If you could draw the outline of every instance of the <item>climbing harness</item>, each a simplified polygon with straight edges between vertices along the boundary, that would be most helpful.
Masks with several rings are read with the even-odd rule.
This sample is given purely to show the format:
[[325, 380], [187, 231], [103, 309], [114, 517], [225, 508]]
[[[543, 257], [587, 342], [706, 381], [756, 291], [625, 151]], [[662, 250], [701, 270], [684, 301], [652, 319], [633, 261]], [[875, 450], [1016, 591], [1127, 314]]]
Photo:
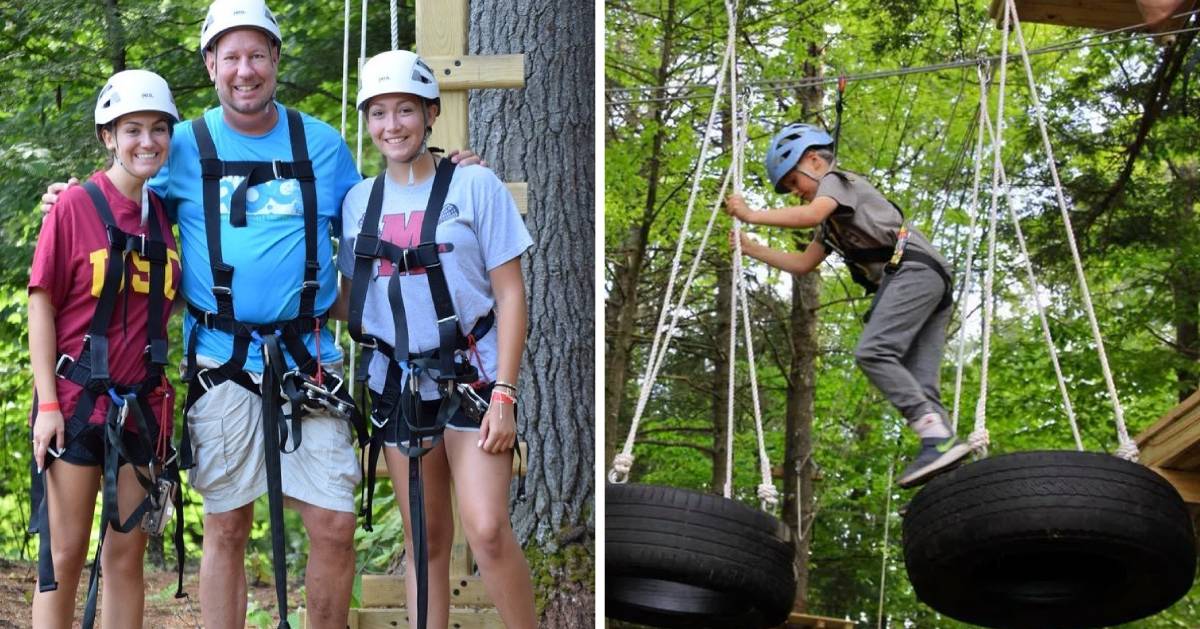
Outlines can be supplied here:
[[[377, 461], [385, 443], [394, 443], [409, 460], [408, 484], [417, 590], [417, 625], [424, 628], [428, 612], [428, 555], [421, 459], [441, 442], [446, 425], [460, 411], [474, 421], [480, 421], [489, 404], [476, 390], [487, 386], [469, 356], [477, 341], [493, 330], [496, 318], [493, 311], [475, 321], [468, 333], [463, 334], [440, 257], [451, 245], [436, 243], [436, 232], [456, 166], [448, 159], [439, 160], [421, 226], [420, 243], [414, 247], [402, 247], [382, 239], [378, 231], [383, 207], [386, 174], [377, 175], [371, 190], [361, 228], [354, 245], [355, 263], [350, 295], [349, 332], [363, 349], [357, 377], [365, 389], [367, 367], [376, 351], [389, 359], [383, 392], [364, 395], [373, 429], [367, 455], [365, 492], [361, 510], [366, 531], [372, 530], [372, 508]], [[411, 353], [407, 318], [400, 276], [423, 272], [437, 319], [438, 347], [427, 352]], [[368, 289], [375, 280], [377, 265], [386, 260], [393, 268], [387, 287], [388, 303], [393, 316], [393, 344], [389, 344], [363, 331], [363, 317]], [[419, 382], [425, 376], [437, 383], [441, 401], [422, 403]], [[402, 423], [410, 436], [404, 442], [399, 437]], [[519, 480], [518, 495], [523, 497], [523, 479]]]
[[[102, 549], [108, 528], [125, 534], [137, 527], [152, 535], [161, 535], [173, 513], [176, 518], [174, 537], [178, 577], [176, 598], [186, 597], [182, 587], [184, 558], [182, 497], [179, 487], [180, 478], [176, 452], [167, 439], [171, 414], [164, 370], [168, 357], [164, 322], [164, 295], [168, 250], [157, 212], [150, 212], [148, 234], [132, 235], [118, 228], [107, 200], [93, 181], [82, 184], [108, 234], [109, 248], [103, 279], [94, 312], [78, 358], [60, 352], [55, 364], [55, 375], [82, 387], [81, 394], [67, 421], [86, 426], [97, 402], [105, 396], [111, 399], [104, 423], [104, 451], [100, 537], [90, 571], [82, 627], [91, 628], [95, 621]], [[147, 314], [146, 378], [133, 384], [114, 382], [109, 371], [109, 329], [119, 293], [126, 281], [127, 257], [135, 253], [149, 264], [149, 286]], [[39, 534], [38, 580], [40, 592], [57, 590], [52, 557], [46, 470], [39, 474], [31, 461], [32, 514], [29, 531]], [[121, 459], [131, 464], [137, 480], [147, 495], [127, 518], [120, 517], [117, 495], [117, 482]], [[135, 427], [139, 444], [151, 457], [146, 474], [133, 464], [123, 440], [127, 423]], [[153, 392], [165, 395], [160, 422], [155, 422], [148, 396]], [[61, 452], [53, 453], [46, 461], [46, 469]]]
[[[360, 447], [368, 442], [365, 421], [358, 413], [343, 377], [320, 365], [319, 344], [316, 358], [308, 351], [302, 335], [313, 333], [318, 340], [328, 315], [314, 312], [319, 283], [317, 277], [321, 266], [317, 256], [317, 195], [313, 166], [309, 156], [301, 114], [289, 107], [286, 111], [293, 161], [222, 161], [202, 115], [192, 121], [200, 156], [204, 219], [216, 311], [207, 311], [189, 302], [188, 309], [195, 321], [189, 337], [185, 379], [189, 384], [184, 416], [205, 392], [224, 382], [232, 382], [262, 398], [265, 457], [276, 595], [279, 607], [280, 627], [287, 627], [285, 541], [280, 453], [292, 453], [301, 446], [303, 419], [314, 411], [347, 421], [354, 427]], [[235, 228], [246, 227], [247, 195], [250, 187], [274, 180], [295, 178], [299, 183], [303, 205], [305, 264], [296, 318], [268, 323], [248, 323], [236, 319], [232, 283], [235, 269], [222, 259], [220, 183], [223, 177], [242, 177], [230, 198], [229, 223]], [[234, 337], [231, 358], [216, 368], [201, 368], [197, 363], [197, 339], [201, 327], [222, 331]], [[256, 383], [244, 367], [251, 341], [260, 342], [264, 369], [261, 382]], [[181, 468], [194, 467], [189, 431], [184, 431], [181, 447]], [[294, 360], [296, 367], [289, 370], [284, 351]], [[288, 450], [290, 419], [292, 444]], [[291, 414], [283, 412], [286, 404]]]
[[[821, 224], [820, 235], [826, 249], [836, 252], [844, 261], [853, 281], [863, 287], [866, 293], [874, 296], [862, 320], [868, 321], [880, 298], [894, 275], [904, 263], [915, 262], [929, 267], [942, 279], [944, 287], [941, 299], [935, 311], [940, 311], [951, 306], [953, 299], [953, 282], [948, 270], [931, 255], [914, 247], [909, 247], [910, 229], [902, 209], [893, 201], [884, 197], [896, 213], [896, 217], [873, 217], [868, 220], [861, 208], [851, 213], [848, 219], [857, 231], [878, 242], [879, 246], [850, 246], [837, 216], [840, 206]], [[859, 175], [831, 169], [827, 176], [832, 174], [848, 186]], [[884, 263], [882, 276], [878, 282], [872, 280], [869, 276], [867, 265]]]

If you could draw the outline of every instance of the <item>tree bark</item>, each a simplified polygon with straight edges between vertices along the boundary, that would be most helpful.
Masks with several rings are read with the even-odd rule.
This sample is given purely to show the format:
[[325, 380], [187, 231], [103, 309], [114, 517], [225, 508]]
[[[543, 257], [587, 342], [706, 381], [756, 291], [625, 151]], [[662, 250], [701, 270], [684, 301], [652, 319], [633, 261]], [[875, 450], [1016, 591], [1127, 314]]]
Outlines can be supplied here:
[[732, 279], [732, 270], [730, 265], [723, 261], [717, 265], [716, 328], [716, 346], [713, 353], [715, 366], [713, 375], [711, 392], [712, 408], [713, 460], [712, 464], [711, 491], [718, 494], [722, 493], [726, 472], [729, 397], [728, 393], [729, 365], [735, 358], [728, 353], [729, 337], [732, 332], [732, 321], [730, 312], [732, 291], [730, 286]]
[[525, 53], [526, 76], [524, 90], [483, 90], [470, 95], [470, 145], [490, 160], [503, 180], [529, 182], [527, 225], [536, 243], [523, 259], [530, 309], [530, 329], [522, 371], [519, 422], [530, 452], [526, 502], [518, 503], [511, 518], [519, 539], [567, 561], [545, 563], [554, 583], [547, 596], [542, 625], [569, 628], [594, 626], [593, 564], [594, 496], [594, 241], [594, 57], [595, 43], [593, 3], [552, 0], [496, 0], [471, 3], [469, 48], [472, 54]]
[[[784, 494], [783, 509], [784, 519], [795, 532], [798, 572], [796, 597], [794, 607], [797, 611], [806, 612], [809, 574], [810, 535], [814, 517], [812, 434], [816, 380], [815, 364], [818, 351], [818, 310], [820, 295], [820, 274], [816, 272], [792, 277], [792, 293], [790, 317], [790, 347], [792, 356], [788, 377], [784, 474]], [[803, 118], [808, 119], [822, 109], [822, 88], [814, 87], [801, 91]], [[815, 44], [809, 44], [809, 61], [805, 63], [805, 77], [817, 77], [821, 75], [818, 61], [823, 50]], [[806, 245], [798, 235], [795, 239], [798, 248]]]
[[[1178, 400], [1182, 402], [1200, 387], [1200, 271], [1188, 264], [1181, 264], [1168, 276], [1173, 299], [1173, 316], [1175, 331], [1175, 344], [1184, 361], [1176, 370]], [[1176, 176], [1179, 202], [1176, 208], [1176, 223], [1181, 229], [1180, 238], [1173, 241], [1177, 260], [1187, 260], [1187, 249], [1195, 246], [1193, 237], [1186, 234], [1196, 234], [1198, 225], [1193, 209], [1197, 200], [1197, 186], [1200, 182], [1196, 165], [1190, 163], [1183, 168], [1171, 168]]]
[[113, 73], [124, 71], [126, 67], [126, 43], [125, 32], [118, 6], [118, 0], [105, 0], [104, 7], [105, 24], [107, 34], [108, 54]]

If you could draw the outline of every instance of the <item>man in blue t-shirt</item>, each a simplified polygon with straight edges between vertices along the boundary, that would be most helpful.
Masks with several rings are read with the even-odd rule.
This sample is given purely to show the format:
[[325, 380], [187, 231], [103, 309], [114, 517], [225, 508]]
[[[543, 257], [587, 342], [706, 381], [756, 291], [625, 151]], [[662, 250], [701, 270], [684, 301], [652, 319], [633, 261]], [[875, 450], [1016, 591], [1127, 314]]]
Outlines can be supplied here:
[[[221, 105], [202, 114], [217, 157], [223, 162], [292, 162], [294, 123], [299, 119], [315, 179], [317, 288], [309, 317], [326, 312], [336, 297], [336, 271], [331, 262], [331, 236], [340, 230], [340, 203], [346, 192], [361, 178], [344, 141], [330, 126], [307, 115], [289, 118], [284, 107], [274, 100], [282, 35], [272, 14], [262, 1], [214, 0], [201, 32], [200, 49]], [[205, 520], [200, 582], [200, 604], [204, 626], [241, 627], [246, 616], [245, 548], [254, 518], [254, 500], [267, 492], [262, 398], [231, 379], [210, 387], [212, 377], [191, 383], [206, 390], [191, 395], [187, 419], [195, 460], [188, 479], [204, 499]], [[305, 218], [302, 185], [296, 178], [272, 178], [260, 183], [242, 181], [248, 174], [225, 174], [219, 181], [219, 260], [232, 268], [233, 320], [254, 324], [288, 321], [305, 314], [300, 311], [306, 264]], [[344, 627], [348, 612], [354, 567], [353, 536], [356, 523], [353, 492], [361, 476], [349, 424], [344, 419], [311, 412], [303, 418], [303, 437], [298, 448], [279, 457], [282, 492], [299, 512], [310, 539], [306, 608], [309, 627]], [[197, 128], [191, 120], [176, 126], [169, 163], [156, 181], [179, 224], [184, 274], [182, 291], [190, 307], [184, 323], [186, 350], [202, 368], [216, 368], [235, 354], [234, 334], [198, 322], [197, 311], [217, 312]], [[343, 357], [327, 326], [320, 325], [318, 331], [301, 335], [305, 349], [323, 366], [338, 365]], [[255, 384], [261, 382], [264, 361], [258, 337], [246, 348], [243, 368]], [[237, 227], [232, 213], [239, 204], [245, 216]], [[291, 352], [284, 354], [290, 369], [296, 365]]]

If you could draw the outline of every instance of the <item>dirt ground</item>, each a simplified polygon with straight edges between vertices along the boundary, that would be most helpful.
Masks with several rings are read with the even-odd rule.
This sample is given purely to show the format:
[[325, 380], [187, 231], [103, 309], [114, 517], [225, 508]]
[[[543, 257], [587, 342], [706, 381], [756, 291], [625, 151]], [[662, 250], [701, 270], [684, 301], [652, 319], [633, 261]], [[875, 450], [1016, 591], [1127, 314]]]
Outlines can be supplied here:
[[[146, 607], [144, 619], [144, 627], [171, 629], [194, 629], [200, 626], [196, 567], [191, 565], [185, 573], [184, 590], [190, 598], [178, 600], [174, 598], [177, 577], [173, 570], [146, 570]], [[36, 579], [36, 563], [0, 560], [0, 629], [31, 628], [30, 607]], [[265, 626], [274, 628], [275, 592], [270, 583], [250, 586], [250, 616], [247, 627]], [[75, 627], [79, 627], [78, 620], [82, 614], [83, 598], [85, 594], [87, 571], [86, 567], [80, 583]], [[290, 583], [289, 606], [296, 606], [300, 600], [299, 583]]]

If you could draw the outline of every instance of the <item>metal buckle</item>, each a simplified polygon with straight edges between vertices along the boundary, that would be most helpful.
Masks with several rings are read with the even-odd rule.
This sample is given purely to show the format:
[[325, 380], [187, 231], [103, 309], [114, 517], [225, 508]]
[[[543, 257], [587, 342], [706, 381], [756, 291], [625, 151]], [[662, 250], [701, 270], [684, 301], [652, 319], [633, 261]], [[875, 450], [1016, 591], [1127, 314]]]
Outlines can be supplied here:
[[170, 480], [163, 478], [157, 478], [153, 492], [149, 494], [152, 508], [145, 513], [141, 522], [141, 530], [153, 536], [161, 536], [165, 530], [167, 523], [174, 514], [172, 498], [175, 490], [175, 484]]
[[71, 365], [73, 365], [75, 361], [72, 357], [66, 354], [62, 354], [57, 360], [55, 366], [55, 373], [58, 378], [66, 378]]
[[211, 380], [205, 381], [205, 375], [211, 371], [209, 368], [201, 368], [196, 375], [196, 380], [206, 392], [212, 389], [214, 385], [212, 384]]
[[271, 163], [273, 174], [275, 179], [282, 179], [280, 172], [281, 160], [273, 160]]
[[123, 429], [126, 420], [128, 416], [129, 408], [129, 402], [125, 401], [124, 403], [120, 405], [120, 409], [118, 413], [117, 423], [118, 429]]
[[444, 323], [451, 322], [457, 324], [459, 320], [458, 316], [455, 314], [442, 319], [438, 319], [437, 323], [439, 327]]
[[456, 382], [454, 385], [463, 399], [463, 403], [461, 408], [466, 416], [475, 421], [481, 421], [489, 406], [488, 402], [483, 399], [470, 385], [462, 382]]

